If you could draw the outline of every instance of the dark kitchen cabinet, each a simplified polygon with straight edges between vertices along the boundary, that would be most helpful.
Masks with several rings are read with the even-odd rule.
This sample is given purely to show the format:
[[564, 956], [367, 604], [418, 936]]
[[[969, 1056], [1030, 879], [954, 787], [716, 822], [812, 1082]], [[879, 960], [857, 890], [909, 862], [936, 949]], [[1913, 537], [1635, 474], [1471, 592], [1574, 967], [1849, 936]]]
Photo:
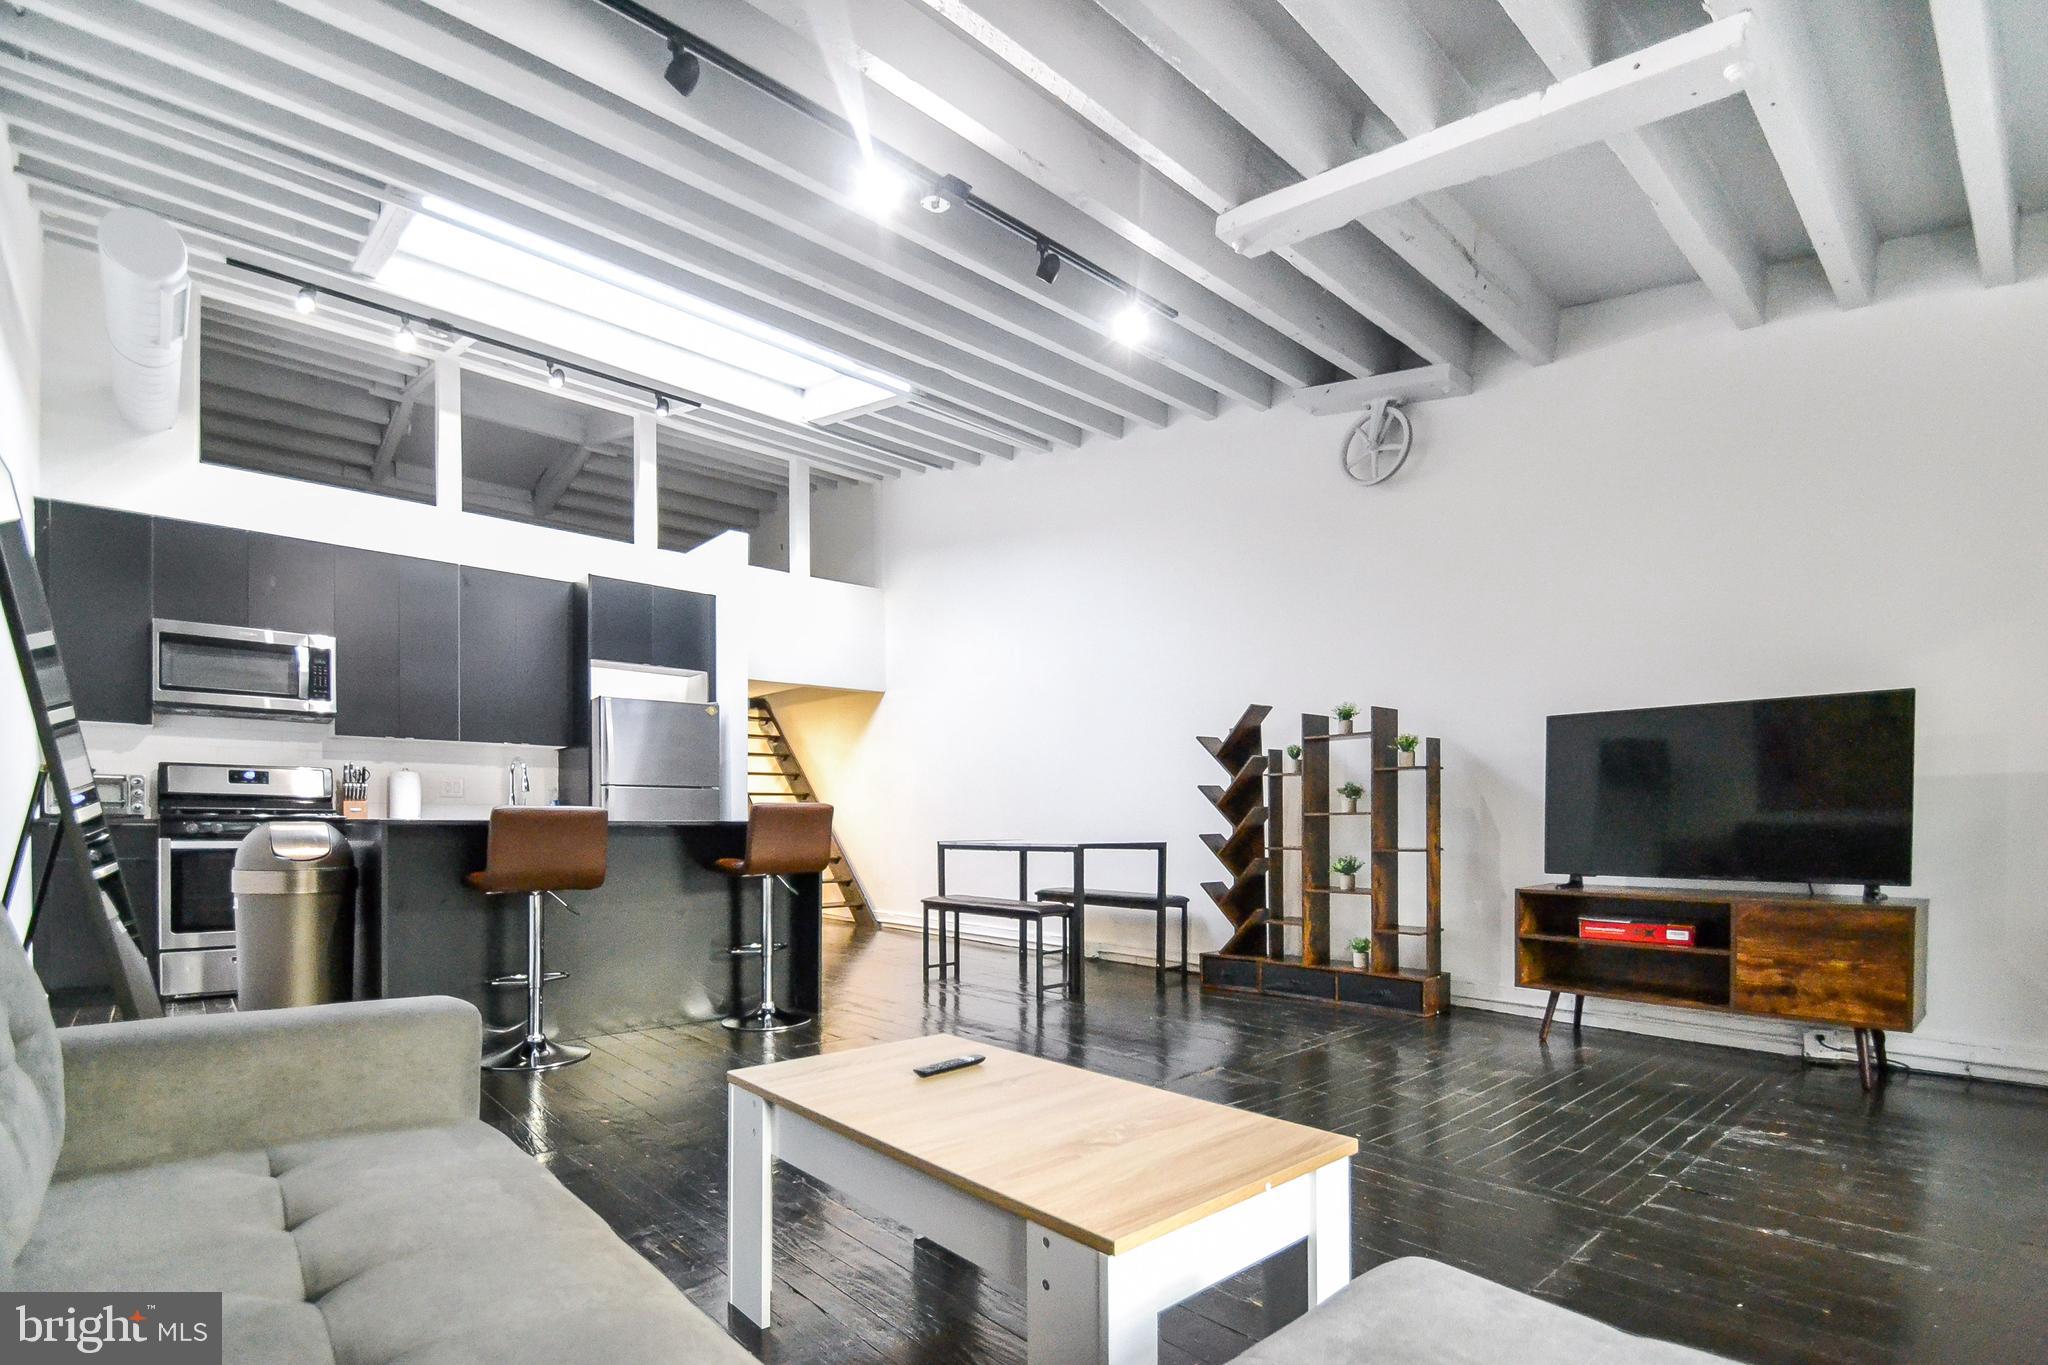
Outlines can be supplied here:
[[337, 734], [430, 739], [459, 739], [458, 571], [455, 566], [400, 556], [343, 549], [335, 557], [333, 598], [337, 657]]
[[250, 533], [236, 529], [159, 518], [153, 519], [152, 599], [154, 615], [160, 618], [232, 626], [249, 626]]
[[588, 583], [585, 612], [588, 657], [597, 660], [714, 672], [715, 650], [715, 600], [712, 596], [622, 580], [593, 576]]
[[571, 699], [576, 687], [571, 664], [575, 651], [576, 601], [572, 584], [467, 567], [460, 569], [460, 738], [466, 741], [513, 742], [562, 747], [572, 744]]
[[65, 665], [78, 715], [85, 720], [147, 724], [151, 717], [151, 524], [148, 516], [61, 502], [40, 505], [37, 551], [59, 651]]
[[246, 625], [263, 629], [330, 635], [335, 632], [335, 546], [258, 533], [246, 536], [248, 608]]
[[[61, 859], [51, 874], [35, 922], [33, 964], [45, 990], [106, 990], [112, 985], [104, 954], [89, 918], [101, 912], [96, 902], [89, 900], [72, 865], [70, 850], [56, 847], [57, 822], [40, 818], [31, 829], [31, 845], [37, 870], [46, 867], [53, 852]], [[140, 938], [139, 946], [154, 966], [158, 929], [156, 920], [158, 829], [156, 822], [112, 821], [108, 826]]]
[[398, 606], [399, 736], [437, 740], [464, 738], [460, 672], [467, 662], [462, 651], [460, 580], [464, 571], [451, 564], [400, 556]]

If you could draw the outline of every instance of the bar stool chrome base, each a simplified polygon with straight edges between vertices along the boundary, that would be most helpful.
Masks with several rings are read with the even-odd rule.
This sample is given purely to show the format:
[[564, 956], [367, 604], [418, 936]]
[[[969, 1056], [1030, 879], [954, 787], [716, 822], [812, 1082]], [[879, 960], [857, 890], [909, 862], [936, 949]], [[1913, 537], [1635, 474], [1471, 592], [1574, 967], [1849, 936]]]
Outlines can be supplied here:
[[483, 1058], [481, 1065], [483, 1070], [499, 1072], [539, 1073], [564, 1067], [586, 1060], [590, 1054], [588, 1048], [569, 1043], [561, 1043], [544, 1037], [537, 1040], [524, 1038]]
[[812, 1016], [778, 1008], [770, 1001], [742, 1015], [724, 1017], [721, 1025], [730, 1030], [754, 1033], [778, 1033], [798, 1028], [813, 1022]]

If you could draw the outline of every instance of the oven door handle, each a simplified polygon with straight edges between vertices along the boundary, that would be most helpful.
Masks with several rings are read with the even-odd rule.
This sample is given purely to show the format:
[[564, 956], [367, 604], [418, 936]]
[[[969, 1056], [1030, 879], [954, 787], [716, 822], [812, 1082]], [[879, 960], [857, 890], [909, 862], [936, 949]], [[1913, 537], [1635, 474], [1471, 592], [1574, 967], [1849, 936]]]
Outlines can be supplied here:
[[172, 839], [159, 839], [160, 851], [172, 853], [212, 849], [238, 849], [242, 836], [229, 837]]

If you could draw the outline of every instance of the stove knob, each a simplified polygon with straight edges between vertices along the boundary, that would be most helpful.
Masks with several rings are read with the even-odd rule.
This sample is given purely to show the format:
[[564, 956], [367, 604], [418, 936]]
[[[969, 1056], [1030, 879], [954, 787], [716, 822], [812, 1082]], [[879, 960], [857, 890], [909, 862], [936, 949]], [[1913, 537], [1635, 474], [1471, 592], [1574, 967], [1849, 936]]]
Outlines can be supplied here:
[[221, 822], [207, 822], [204, 826], [205, 832], [217, 834], [223, 832], [224, 827]]

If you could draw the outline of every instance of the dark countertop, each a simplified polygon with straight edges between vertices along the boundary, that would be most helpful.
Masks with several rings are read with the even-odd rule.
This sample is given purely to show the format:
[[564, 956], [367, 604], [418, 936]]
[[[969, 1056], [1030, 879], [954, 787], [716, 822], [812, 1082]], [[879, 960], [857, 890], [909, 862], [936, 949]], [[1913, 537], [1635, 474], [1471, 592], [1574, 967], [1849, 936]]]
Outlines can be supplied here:
[[[411, 819], [395, 819], [388, 817], [372, 817], [340, 820], [345, 825], [404, 826], [483, 826], [489, 823], [488, 816], [425, 816]], [[613, 827], [630, 828], [715, 828], [746, 824], [743, 819], [646, 821], [613, 820], [609, 822]]]

